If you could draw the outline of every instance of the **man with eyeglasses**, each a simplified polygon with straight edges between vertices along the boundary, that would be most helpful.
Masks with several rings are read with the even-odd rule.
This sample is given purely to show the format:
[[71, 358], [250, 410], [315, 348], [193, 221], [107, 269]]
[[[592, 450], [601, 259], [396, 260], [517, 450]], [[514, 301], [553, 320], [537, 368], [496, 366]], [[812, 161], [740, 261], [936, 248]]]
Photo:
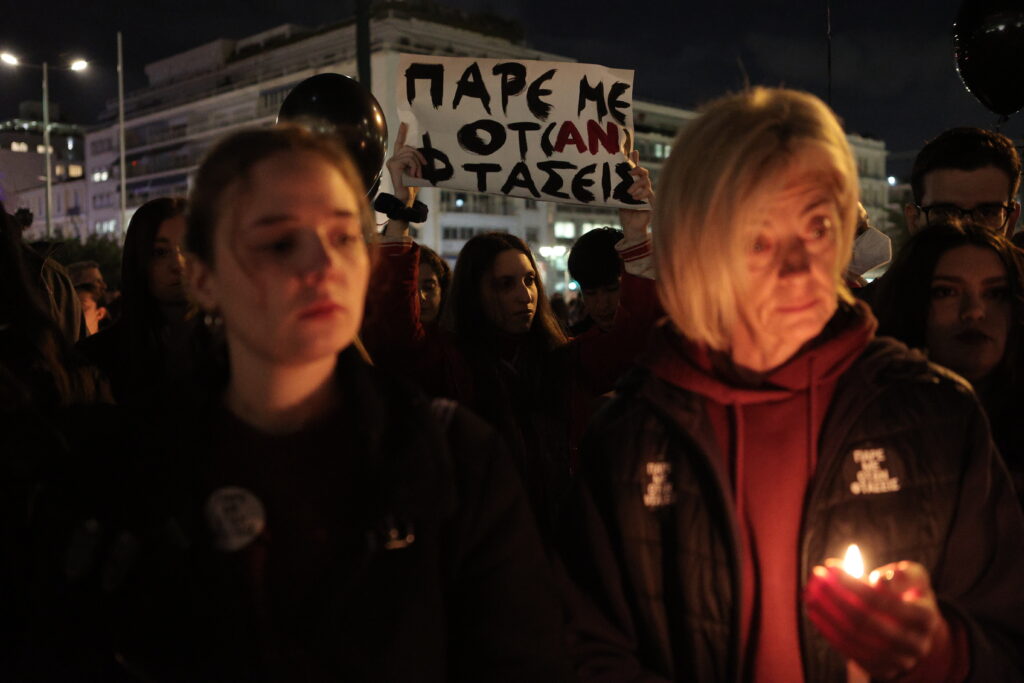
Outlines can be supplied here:
[[1012, 237], [1022, 206], [1014, 199], [1020, 186], [1021, 163], [1019, 155], [1011, 140], [1002, 134], [971, 127], [959, 127], [945, 131], [924, 146], [915, 159], [911, 179], [914, 203], [905, 205], [905, 216], [911, 235], [932, 224], [955, 222], [972, 222]]

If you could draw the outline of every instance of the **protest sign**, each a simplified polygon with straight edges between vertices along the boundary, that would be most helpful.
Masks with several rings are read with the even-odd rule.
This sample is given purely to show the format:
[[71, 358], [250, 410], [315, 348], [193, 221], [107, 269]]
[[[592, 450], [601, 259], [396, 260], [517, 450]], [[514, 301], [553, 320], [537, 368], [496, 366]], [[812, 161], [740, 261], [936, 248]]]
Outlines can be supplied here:
[[420, 178], [405, 177], [407, 185], [430, 186], [593, 206], [648, 209], [648, 203], [632, 199], [627, 191], [633, 181], [628, 156], [633, 147], [632, 90], [633, 72], [586, 64], [506, 59], [455, 58], [402, 54], [396, 83], [399, 120], [408, 125], [408, 143], [418, 148], [427, 159]]

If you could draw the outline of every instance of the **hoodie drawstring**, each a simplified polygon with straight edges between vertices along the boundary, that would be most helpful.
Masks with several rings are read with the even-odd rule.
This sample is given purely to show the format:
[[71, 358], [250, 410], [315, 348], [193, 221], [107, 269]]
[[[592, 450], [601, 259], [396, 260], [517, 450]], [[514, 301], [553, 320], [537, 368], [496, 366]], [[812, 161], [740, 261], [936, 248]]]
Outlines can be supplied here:
[[743, 489], [744, 481], [744, 454], [745, 450], [742, 405], [738, 403], [734, 405], [736, 440], [736, 449], [735, 480], [733, 484], [735, 495], [737, 519], [740, 525], [744, 525], [744, 493]]
[[807, 463], [808, 468], [807, 477], [808, 483], [813, 478], [816, 468], [817, 454], [815, 434], [817, 393], [816, 389], [817, 385], [816, 379], [814, 373], [814, 363], [815, 359], [814, 354], [809, 354], [808, 361], [808, 396], [807, 449], [808, 458]]

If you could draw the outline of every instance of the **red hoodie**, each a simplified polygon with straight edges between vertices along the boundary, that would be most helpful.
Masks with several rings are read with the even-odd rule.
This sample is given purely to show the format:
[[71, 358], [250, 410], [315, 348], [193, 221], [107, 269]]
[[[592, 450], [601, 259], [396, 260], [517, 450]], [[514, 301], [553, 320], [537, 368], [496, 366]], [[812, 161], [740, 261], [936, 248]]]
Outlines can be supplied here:
[[765, 375], [760, 383], [752, 387], [712, 366], [708, 349], [678, 337], [665, 324], [657, 330], [650, 354], [642, 361], [657, 377], [704, 397], [708, 415], [733, 485], [733, 497], [742, 546], [741, 648], [744, 655], [745, 680], [801, 682], [803, 677], [799, 631], [800, 612], [799, 539], [805, 493], [816, 466], [819, 434], [839, 377], [857, 358], [874, 335], [877, 324], [869, 309], [862, 303], [851, 309], [840, 310], [821, 334], [786, 363]]

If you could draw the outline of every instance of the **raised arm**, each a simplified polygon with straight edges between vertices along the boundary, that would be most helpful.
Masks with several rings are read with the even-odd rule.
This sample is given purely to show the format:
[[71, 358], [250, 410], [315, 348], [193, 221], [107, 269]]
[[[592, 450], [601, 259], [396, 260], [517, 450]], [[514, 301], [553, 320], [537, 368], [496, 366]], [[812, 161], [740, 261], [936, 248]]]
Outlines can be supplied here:
[[[362, 338], [375, 361], [391, 365], [408, 365], [402, 358], [414, 352], [426, 334], [420, 319], [420, 303], [417, 289], [419, 248], [409, 235], [409, 222], [401, 217], [399, 211], [391, 211], [397, 218], [388, 218], [379, 247], [379, 259], [368, 287], [366, 316], [362, 330]], [[423, 156], [415, 149], [405, 144], [407, 126], [403, 123], [399, 129], [391, 157], [386, 163], [395, 191], [391, 204], [397, 202], [402, 206], [410, 206], [415, 200], [416, 188], [405, 187], [403, 174], [418, 178]], [[386, 205], [387, 201], [382, 204], [379, 198], [375, 205]]]
[[[655, 289], [653, 260], [648, 230], [651, 220], [651, 210], [620, 209], [620, 221], [623, 227], [624, 236], [615, 247], [622, 260], [621, 293], [613, 327], [609, 332], [589, 334], [575, 339], [578, 355], [578, 375], [583, 388], [594, 394], [603, 394], [612, 389], [616, 380], [627, 370], [638, 353], [644, 349], [651, 329], [662, 314]], [[630, 157], [634, 167], [631, 173], [635, 180], [628, 193], [635, 199], [654, 202], [654, 193], [649, 171], [639, 165], [639, 152], [634, 150]]]

